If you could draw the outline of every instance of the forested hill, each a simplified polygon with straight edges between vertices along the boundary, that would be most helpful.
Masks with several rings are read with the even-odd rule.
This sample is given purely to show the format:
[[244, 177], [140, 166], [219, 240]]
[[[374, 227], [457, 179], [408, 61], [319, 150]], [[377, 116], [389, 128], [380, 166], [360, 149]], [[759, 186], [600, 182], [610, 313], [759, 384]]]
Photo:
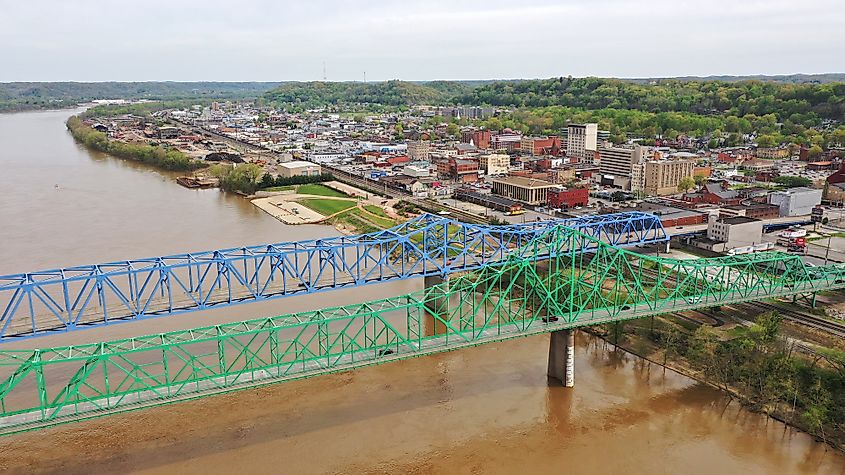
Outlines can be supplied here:
[[845, 120], [845, 83], [809, 84], [791, 84], [774, 82], [752, 81], [730, 82], [710, 81], [662, 80], [643, 84], [617, 79], [587, 78], [554, 78], [549, 79], [512, 82], [495, 82], [480, 86], [455, 98], [462, 104], [488, 104], [496, 106], [525, 107], [565, 106], [591, 110], [604, 109], [637, 110], [652, 112], [690, 112], [703, 115], [724, 114], [736, 116], [775, 114], [780, 121], [796, 115], [802, 116], [814, 115], [821, 119]]
[[389, 106], [399, 106], [419, 104], [435, 105], [449, 103], [458, 95], [467, 93], [478, 83], [470, 82], [436, 81], [419, 83], [395, 80], [381, 82], [325, 82], [321, 81], [285, 83], [264, 95], [265, 100], [278, 104], [294, 104], [309, 107], [332, 105], [375, 104]]
[[796, 84], [816, 83], [819, 84], [835, 82], [845, 82], [845, 73], [824, 73], [820, 74], [799, 74], [777, 75], [753, 75], [745, 76], [723, 75], [701, 76], [687, 76], [668, 78], [648, 78], [626, 79], [632, 82], [648, 82], [672, 79], [687, 81], [711, 81], [734, 82], [754, 80], [769, 82], [776, 82]]
[[256, 98], [281, 83], [275, 82], [271, 83], [263, 82], [86, 82], [12, 82], [0, 84], [0, 111], [66, 107], [82, 102], [100, 99], [139, 99], [164, 100], [205, 98], [212, 99], [229, 99]]

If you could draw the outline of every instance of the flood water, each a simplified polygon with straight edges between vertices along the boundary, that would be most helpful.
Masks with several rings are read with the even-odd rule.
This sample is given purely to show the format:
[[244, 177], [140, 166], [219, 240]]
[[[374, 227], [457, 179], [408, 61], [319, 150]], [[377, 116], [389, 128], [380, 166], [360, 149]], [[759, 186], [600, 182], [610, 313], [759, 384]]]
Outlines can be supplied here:
[[[548, 337], [539, 336], [200, 399], [0, 438], [0, 469], [13, 473], [52, 472], [73, 473], [136, 472], [211, 473], [383, 473], [844, 473], [845, 456], [764, 416], [745, 411], [721, 393], [580, 334], [577, 340], [575, 389], [550, 385], [545, 377]], [[62, 124], [71, 110], [0, 115], [0, 275], [114, 260], [337, 235], [331, 227], [287, 227], [254, 208], [248, 201], [213, 190], [189, 190], [176, 185], [172, 175], [85, 150], [74, 143]], [[17, 342], [4, 348], [77, 343], [170, 330], [379, 298], [419, 289], [420, 281], [409, 281], [241, 306]]]

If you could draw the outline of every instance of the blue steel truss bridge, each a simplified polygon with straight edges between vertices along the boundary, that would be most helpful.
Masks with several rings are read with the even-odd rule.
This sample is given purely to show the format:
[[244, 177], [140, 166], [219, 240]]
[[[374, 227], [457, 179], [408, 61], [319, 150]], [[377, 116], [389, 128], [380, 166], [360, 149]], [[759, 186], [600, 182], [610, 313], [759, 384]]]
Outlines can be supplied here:
[[502, 226], [470, 225], [435, 215], [424, 215], [389, 229], [370, 234], [294, 242], [287, 242], [115, 262], [0, 276], [0, 341], [13, 337], [30, 337], [40, 334], [176, 314], [262, 300], [423, 276], [446, 276], [454, 272], [474, 270], [504, 260], [537, 236], [558, 225], [578, 230], [602, 242], [614, 245], [644, 244], [667, 241], [668, 237], [656, 216], [633, 212]]

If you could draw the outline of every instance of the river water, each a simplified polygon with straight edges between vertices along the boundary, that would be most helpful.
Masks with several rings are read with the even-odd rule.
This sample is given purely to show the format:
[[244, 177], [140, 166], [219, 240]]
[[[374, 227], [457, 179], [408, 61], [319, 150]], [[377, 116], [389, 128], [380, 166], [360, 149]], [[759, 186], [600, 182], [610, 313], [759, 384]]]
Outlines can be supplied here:
[[[718, 391], [614, 349], [600, 340], [578, 335], [575, 389], [550, 385], [545, 377], [548, 337], [539, 336], [201, 399], [0, 438], [0, 468], [10, 472], [60, 471], [64, 473], [137, 472], [205, 473], [271, 471], [281, 473], [620, 473], [845, 473], [845, 456], [764, 416], [746, 411]], [[184, 252], [337, 235], [329, 226], [283, 226], [241, 198], [210, 190], [187, 190], [175, 184], [172, 175], [86, 150], [75, 144], [62, 124], [72, 111], [0, 114], [0, 274]], [[421, 282], [407, 281], [132, 323], [19, 342], [5, 348], [80, 343], [343, 304], [417, 290]]]

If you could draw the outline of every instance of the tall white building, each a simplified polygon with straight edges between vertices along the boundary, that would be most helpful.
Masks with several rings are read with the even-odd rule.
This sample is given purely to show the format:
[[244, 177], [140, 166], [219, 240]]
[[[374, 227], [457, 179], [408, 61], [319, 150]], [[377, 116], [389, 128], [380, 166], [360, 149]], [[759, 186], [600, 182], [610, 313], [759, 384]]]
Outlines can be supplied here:
[[630, 190], [633, 165], [645, 162], [648, 158], [649, 148], [638, 145], [631, 147], [616, 147], [608, 146], [599, 148], [600, 162], [600, 172], [605, 180], [612, 180], [615, 185]]
[[580, 163], [594, 163], [594, 156], [597, 149], [597, 137], [598, 131], [596, 122], [587, 124], [569, 124], [567, 130], [568, 134], [567, 139], [567, 156], [571, 158], [576, 158]]

